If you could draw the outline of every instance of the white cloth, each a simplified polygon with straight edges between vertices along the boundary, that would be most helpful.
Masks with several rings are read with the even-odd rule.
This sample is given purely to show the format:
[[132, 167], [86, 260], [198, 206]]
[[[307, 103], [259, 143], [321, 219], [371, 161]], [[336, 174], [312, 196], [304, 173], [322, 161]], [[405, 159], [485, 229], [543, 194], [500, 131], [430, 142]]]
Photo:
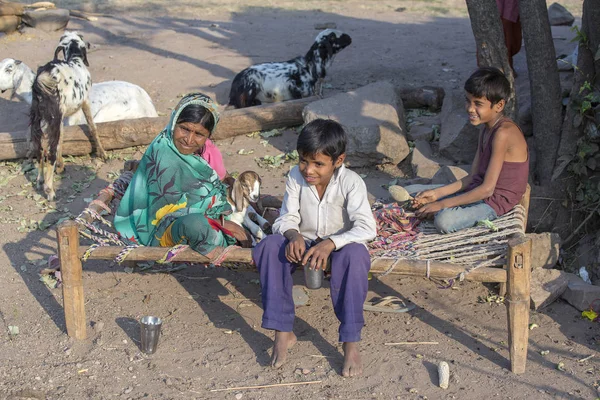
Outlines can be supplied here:
[[325, 239], [329, 238], [334, 242], [337, 251], [349, 243], [366, 243], [376, 237], [376, 224], [368, 200], [366, 185], [360, 176], [353, 171], [347, 169], [342, 165], [333, 175], [327, 187], [322, 200], [319, 200], [316, 188], [305, 181], [297, 165], [290, 171], [286, 184], [286, 190], [280, 214], [273, 226], [274, 233], [282, 234], [291, 229], [297, 230], [306, 240]]

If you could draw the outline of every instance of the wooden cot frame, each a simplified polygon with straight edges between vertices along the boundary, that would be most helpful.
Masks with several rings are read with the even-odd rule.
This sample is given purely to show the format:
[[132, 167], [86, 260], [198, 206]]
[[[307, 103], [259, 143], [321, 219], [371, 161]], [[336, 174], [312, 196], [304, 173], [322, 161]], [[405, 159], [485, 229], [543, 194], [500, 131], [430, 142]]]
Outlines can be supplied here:
[[[465, 274], [465, 280], [500, 283], [500, 295], [507, 294], [505, 301], [507, 309], [509, 350], [512, 373], [520, 374], [525, 372], [527, 356], [529, 325], [531, 262], [531, 240], [521, 234], [511, 237], [508, 242], [507, 265], [503, 268], [480, 267]], [[58, 251], [62, 274], [63, 302], [67, 332], [69, 336], [79, 340], [87, 339], [87, 327], [82, 276], [82, 258], [87, 248], [80, 246], [79, 224], [71, 219], [63, 222], [57, 226]], [[379, 258], [372, 261], [371, 273], [388, 273], [396, 275], [429, 276], [442, 279], [455, 278], [466, 270], [463, 266], [441, 262], [417, 260], [402, 260]], [[127, 257], [127, 261], [157, 261], [165, 255], [165, 248], [157, 247], [139, 247], [132, 250]], [[96, 248], [87, 259], [112, 260], [124, 249], [119, 246], [104, 246]], [[210, 264], [210, 259], [188, 248], [177, 254], [172, 261]], [[228, 252], [225, 261], [251, 264], [251, 249], [235, 248]], [[525, 208], [524, 231], [527, 223], [530, 195], [529, 184], [520, 204]], [[113, 197], [106, 191], [102, 191], [97, 200], [108, 206]], [[97, 212], [101, 211], [102, 207], [91, 203], [90, 208]]]

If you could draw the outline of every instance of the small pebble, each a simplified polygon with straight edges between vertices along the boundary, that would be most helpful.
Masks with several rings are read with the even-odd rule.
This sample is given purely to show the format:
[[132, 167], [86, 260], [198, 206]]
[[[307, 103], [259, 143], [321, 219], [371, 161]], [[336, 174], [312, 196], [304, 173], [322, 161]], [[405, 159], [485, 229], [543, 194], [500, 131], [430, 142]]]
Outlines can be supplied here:
[[303, 375], [307, 375], [311, 373], [311, 370], [309, 369], [304, 368], [303, 370], [302, 368], [302, 373]]
[[301, 375], [303, 371], [302, 370], [301, 368], [296, 368], [298, 369], [295, 369], [294, 373], [297, 375]]
[[133, 388], [134, 387], [127, 387], [124, 392], [126, 394], [128, 394], [132, 392]]
[[127, 344], [127, 340], [125, 339], [124, 338], [122, 342], [125, 344]]
[[242, 399], [243, 395], [242, 393], [237, 393], [235, 396], [236, 399], [238, 400]]
[[170, 378], [168, 378], [165, 380], [165, 384], [168, 386], [171, 386], [172, 384], [172, 382]]

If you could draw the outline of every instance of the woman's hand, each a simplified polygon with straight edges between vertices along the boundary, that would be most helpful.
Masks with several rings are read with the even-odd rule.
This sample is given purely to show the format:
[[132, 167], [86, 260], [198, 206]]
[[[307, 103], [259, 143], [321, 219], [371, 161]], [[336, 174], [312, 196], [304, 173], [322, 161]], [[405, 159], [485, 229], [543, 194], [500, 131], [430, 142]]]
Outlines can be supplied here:
[[229, 220], [225, 220], [223, 223], [223, 228], [231, 232], [234, 238], [240, 243], [241, 247], [246, 248], [252, 248], [252, 239], [247, 231], [241, 226]]
[[435, 201], [435, 202], [430, 203], [426, 204], [415, 211], [415, 215], [420, 218], [425, 218], [438, 212], [446, 207], [440, 202]]
[[426, 190], [418, 193], [415, 197], [413, 201], [413, 207], [418, 208], [419, 208], [427, 204], [437, 201], [438, 197], [434, 190]]
[[327, 265], [327, 261], [331, 253], [335, 250], [335, 246], [334, 242], [330, 239], [326, 239], [317, 244], [313, 246], [305, 253], [301, 263], [306, 266], [312, 269], [320, 269], [325, 270]]
[[304, 254], [306, 250], [306, 244], [301, 234], [295, 230], [291, 229], [286, 231], [284, 235], [288, 240], [289, 242], [286, 246], [285, 253], [287, 260], [293, 263], [300, 263]]

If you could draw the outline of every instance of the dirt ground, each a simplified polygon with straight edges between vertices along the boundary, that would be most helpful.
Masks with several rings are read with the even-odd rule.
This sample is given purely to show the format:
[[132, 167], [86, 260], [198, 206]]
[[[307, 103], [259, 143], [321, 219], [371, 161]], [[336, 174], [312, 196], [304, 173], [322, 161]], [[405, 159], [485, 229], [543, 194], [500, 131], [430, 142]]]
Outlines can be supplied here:
[[[107, 262], [84, 263], [84, 287], [89, 339], [77, 342], [66, 335], [61, 289], [48, 289], [38, 276], [49, 256], [56, 253], [54, 225], [60, 219], [78, 214], [98, 191], [114, 179], [126, 159], [139, 158], [144, 149], [113, 151], [107, 164], [90, 157], [69, 157], [65, 173], [56, 181], [58, 201], [48, 204], [31, 186], [32, 170], [25, 175], [20, 161], [0, 163], [0, 232], [2, 248], [0, 263], [0, 398], [71, 399], [276, 399], [487, 399], [595, 399], [600, 378], [599, 357], [577, 361], [598, 352], [600, 342], [599, 324], [584, 321], [577, 310], [560, 300], [530, 318], [538, 327], [530, 331], [527, 373], [515, 376], [509, 369], [505, 305], [478, 300], [496, 292], [495, 286], [464, 282], [446, 290], [423, 278], [397, 277], [373, 278], [368, 297], [395, 295], [411, 300], [418, 308], [406, 314], [367, 312], [362, 345], [365, 376], [348, 380], [340, 376], [342, 353], [337, 341], [337, 325], [327, 287], [311, 292], [308, 305], [297, 308], [296, 333], [300, 341], [292, 350], [287, 365], [276, 371], [268, 366], [273, 333], [261, 328], [260, 288], [256, 273], [190, 266], [169, 274], [135, 270]], [[135, 83], [147, 89], [161, 115], [167, 115], [183, 93], [199, 89], [225, 104], [231, 80], [237, 72], [252, 63], [283, 60], [306, 52], [317, 32], [314, 24], [332, 22], [352, 36], [353, 44], [338, 55], [326, 81], [325, 97], [385, 78], [399, 85], [436, 85], [457, 91], [475, 65], [475, 47], [464, 1], [400, 1], [207, 1], [200, 5], [192, 1], [101, 1], [93, 2], [62, 1], [56, 3], [114, 15], [94, 22], [71, 19], [68, 28], [79, 30], [92, 45], [89, 67], [95, 82], [117, 79]], [[275, 138], [241, 136], [218, 143], [230, 173], [252, 168], [263, 174], [265, 193], [282, 194], [289, 163], [277, 168], [259, 168], [253, 158], [294, 150], [296, 133], [292, 128]], [[33, 68], [51, 59], [58, 35], [29, 31], [24, 34], [0, 37], [0, 57], [19, 58]], [[155, 315], [165, 319], [157, 353], [149, 356], [140, 353], [138, 319], [144, 315]], [[27, 128], [26, 105], [0, 96], [0, 132], [18, 132]], [[396, 168], [361, 170], [373, 199], [386, 195], [381, 185], [404, 173]], [[566, 27], [554, 27], [553, 32], [557, 54], [571, 52], [573, 33]], [[209, 392], [213, 389], [320, 380], [307, 386]], [[444, 360], [450, 364], [451, 378], [448, 390], [437, 388], [437, 363]], [[528, 85], [524, 50], [515, 59], [519, 88]], [[396, 341], [437, 341], [437, 345], [384, 346]], [[562, 1], [579, 19], [581, 0]], [[548, 204], [534, 199], [533, 209], [542, 209]], [[303, 286], [302, 277], [297, 273], [296, 285]]]

